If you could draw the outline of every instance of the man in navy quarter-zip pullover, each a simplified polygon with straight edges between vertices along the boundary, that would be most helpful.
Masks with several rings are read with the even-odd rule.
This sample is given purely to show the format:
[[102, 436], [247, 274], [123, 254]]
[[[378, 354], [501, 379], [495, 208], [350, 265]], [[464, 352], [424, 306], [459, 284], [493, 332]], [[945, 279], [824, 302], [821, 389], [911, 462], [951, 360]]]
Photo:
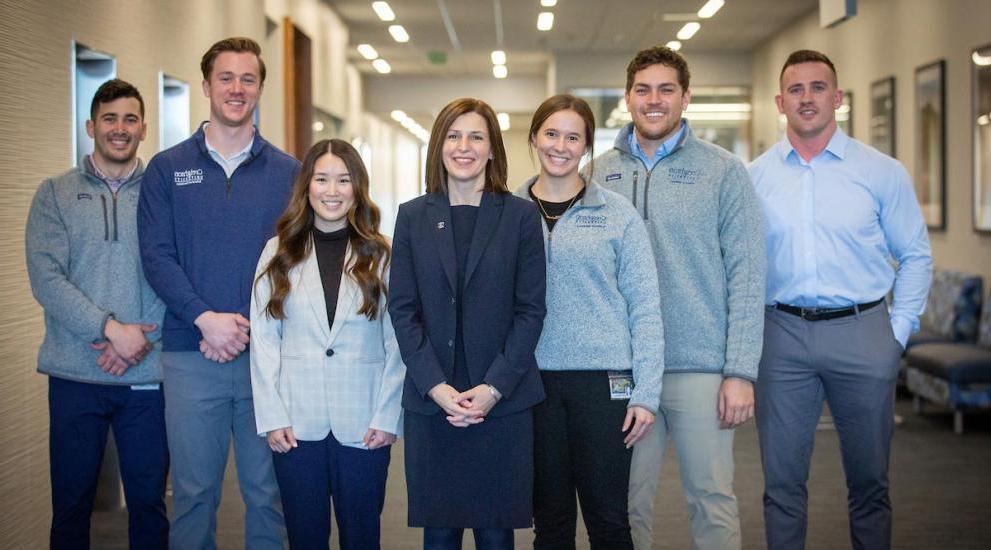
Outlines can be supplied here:
[[765, 260], [761, 210], [743, 163], [724, 149], [696, 138], [682, 115], [690, 100], [688, 64], [678, 53], [662, 46], [639, 51], [628, 66], [625, 100], [633, 121], [620, 131], [613, 148], [594, 160], [594, 181], [629, 198], [645, 220], [655, 253], [664, 321], [665, 365], [658, 418], [650, 435], [634, 447], [630, 476], [629, 517], [635, 549], [648, 550], [652, 545], [653, 506], [668, 434], [675, 443], [691, 521], [693, 548], [727, 550], [741, 547], [738, 508], [733, 489], [733, 429], [754, 415], [754, 389], [761, 349]]
[[26, 229], [27, 266], [33, 294], [44, 309], [45, 337], [38, 355], [38, 371], [49, 375], [50, 467], [52, 498], [51, 549], [89, 548], [91, 514], [109, 426], [113, 427], [128, 510], [129, 545], [133, 549], [167, 549], [168, 525], [164, 495], [169, 463], [161, 384], [162, 376], [158, 343], [164, 307], [146, 281], [141, 269], [135, 223], [138, 195], [144, 170], [136, 151], [146, 134], [143, 99], [135, 86], [115, 78], [100, 86], [93, 98], [86, 132], [94, 141], [93, 153], [84, 157], [78, 167], [42, 183], [33, 200]]
[[264, 439], [256, 435], [248, 357], [249, 309], [253, 274], [263, 245], [275, 233], [275, 224], [286, 205], [300, 163], [264, 140], [251, 122], [266, 79], [259, 45], [250, 38], [235, 37], [218, 41], [202, 56], [203, 91], [210, 103], [210, 117], [192, 137], [155, 156], [149, 164], [138, 212], [141, 258], [149, 282], [168, 307], [163, 326], [163, 364], [169, 449], [172, 461], [174, 515], [170, 538], [172, 548], [215, 548], [216, 513], [232, 434], [242, 497], [246, 505], [245, 542], [246, 548], [283, 548], [284, 524], [270, 452]]

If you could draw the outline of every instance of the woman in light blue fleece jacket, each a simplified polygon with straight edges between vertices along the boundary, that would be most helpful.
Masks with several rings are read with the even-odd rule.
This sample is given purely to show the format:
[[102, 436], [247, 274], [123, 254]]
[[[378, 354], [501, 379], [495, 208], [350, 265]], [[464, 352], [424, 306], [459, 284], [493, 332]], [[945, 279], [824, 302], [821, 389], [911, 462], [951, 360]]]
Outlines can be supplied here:
[[626, 198], [579, 177], [579, 161], [591, 153], [595, 118], [586, 102], [571, 95], [554, 95], [535, 111], [528, 138], [540, 161], [540, 173], [517, 190], [517, 195], [534, 201], [543, 217], [547, 264], [547, 315], [535, 354], [548, 398], [534, 409], [535, 476], [534, 493], [535, 548], [574, 546], [576, 519], [575, 495], [577, 490], [592, 547], [632, 548], [627, 512], [627, 497], [631, 448], [650, 431], [659, 404], [663, 366], [663, 338], [657, 274], [649, 239], [643, 221]]

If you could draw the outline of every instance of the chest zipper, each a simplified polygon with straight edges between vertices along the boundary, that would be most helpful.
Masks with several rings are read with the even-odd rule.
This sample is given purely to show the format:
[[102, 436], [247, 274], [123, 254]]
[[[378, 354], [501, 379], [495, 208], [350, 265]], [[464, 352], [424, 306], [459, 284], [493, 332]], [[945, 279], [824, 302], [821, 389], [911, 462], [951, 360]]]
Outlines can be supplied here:
[[113, 192], [111, 196], [112, 196], [112, 209], [113, 231], [113, 241], [116, 242], [118, 241], [118, 218], [117, 214], [118, 194], [117, 192]]
[[649, 218], [648, 208], [649, 204], [649, 195], [648, 195], [651, 176], [652, 170], [647, 170], [644, 185], [643, 215], [644, 220], [648, 220]]
[[101, 200], [103, 217], [104, 225], [104, 240], [109, 242], [109, 226], [107, 205], [106, 196], [100, 193]]

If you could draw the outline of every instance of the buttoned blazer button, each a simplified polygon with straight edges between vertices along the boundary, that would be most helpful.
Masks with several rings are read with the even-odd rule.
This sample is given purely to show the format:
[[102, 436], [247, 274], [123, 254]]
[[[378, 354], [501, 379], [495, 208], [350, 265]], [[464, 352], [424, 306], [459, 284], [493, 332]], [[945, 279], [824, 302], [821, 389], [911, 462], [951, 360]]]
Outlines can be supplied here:
[[451, 347], [453, 347], [454, 343], [453, 339], [448, 341], [448, 346]]
[[334, 354], [335, 353], [333, 349], [332, 348], [328, 348], [325, 353], [327, 357], [332, 357]]

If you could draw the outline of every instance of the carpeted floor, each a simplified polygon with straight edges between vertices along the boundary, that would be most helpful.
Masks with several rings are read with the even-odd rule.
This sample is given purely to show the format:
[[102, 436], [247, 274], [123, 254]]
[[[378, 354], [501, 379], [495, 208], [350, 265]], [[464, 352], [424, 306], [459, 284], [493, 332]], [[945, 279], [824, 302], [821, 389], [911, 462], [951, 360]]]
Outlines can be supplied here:
[[[905, 418], [894, 436], [891, 471], [891, 494], [895, 516], [894, 541], [895, 549], [985, 549], [991, 540], [991, 414], [966, 416], [964, 436], [953, 435], [951, 414], [933, 411], [919, 417], [911, 412], [911, 401], [900, 397], [896, 408]], [[836, 550], [850, 547], [846, 514], [846, 493], [836, 433], [828, 430], [818, 431], [809, 489], [808, 550]], [[752, 421], [736, 431], [736, 488], [739, 501], [744, 549], [765, 548], [761, 502], [762, 480], [756, 432]], [[690, 549], [690, 536], [676, 461], [670, 448], [656, 505], [655, 549]], [[406, 498], [401, 443], [394, 450], [383, 519], [383, 549], [420, 549], [420, 531], [406, 527]], [[233, 462], [229, 465], [218, 520], [218, 548], [223, 549], [243, 549], [243, 512]], [[106, 511], [93, 514], [93, 549], [126, 549], [126, 511]], [[527, 529], [516, 533], [517, 549], [531, 548], [532, 533]], [[578, 549], [588, 549], [583, 527], [579, 524]], [[473, 548], [470, 535], [465, 536], [465, 549]]]

